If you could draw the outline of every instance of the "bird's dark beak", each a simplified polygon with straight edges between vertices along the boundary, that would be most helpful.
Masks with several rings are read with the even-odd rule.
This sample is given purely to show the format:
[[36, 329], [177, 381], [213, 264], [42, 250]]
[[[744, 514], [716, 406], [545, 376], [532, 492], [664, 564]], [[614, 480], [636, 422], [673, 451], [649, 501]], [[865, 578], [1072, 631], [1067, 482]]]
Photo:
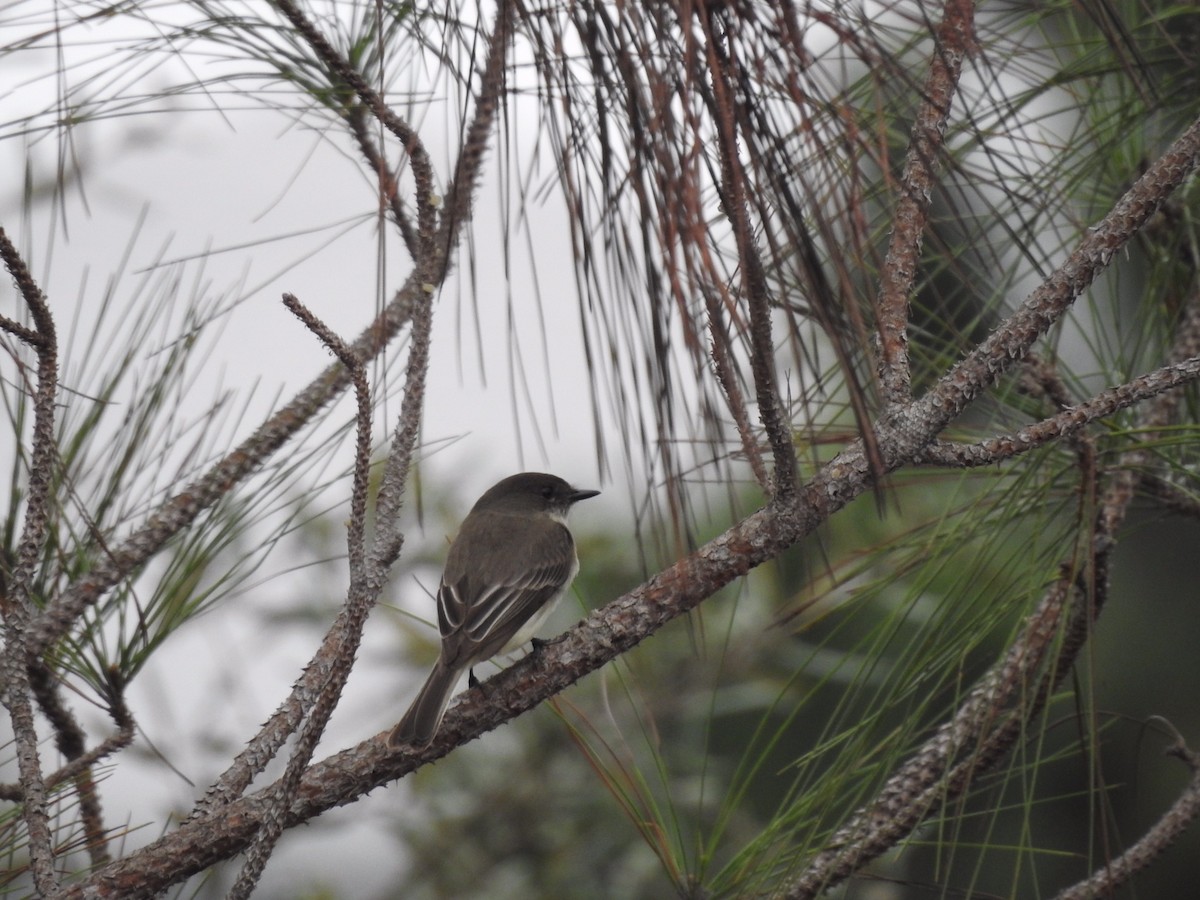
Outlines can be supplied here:
[[579, 501], [584, 500], [599, 495], [601, 491], [595, 490], [573, 490], [568, 499], [569, 503], [573, 504]]

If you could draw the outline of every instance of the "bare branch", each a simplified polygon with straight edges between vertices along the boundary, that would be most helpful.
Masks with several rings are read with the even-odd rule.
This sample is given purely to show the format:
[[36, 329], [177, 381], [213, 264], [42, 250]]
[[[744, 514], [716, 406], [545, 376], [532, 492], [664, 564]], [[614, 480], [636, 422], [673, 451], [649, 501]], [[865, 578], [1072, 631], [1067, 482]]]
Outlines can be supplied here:
[[367, 496], [369, 487], [372, 422], [370, 391], [364, 365], [335, 334], [292, 295], [285, 294], [284, 303], [351, 371], [357, 400], [355, 461], [348, 543], [350, 585], [344, 611], [305, 671], [319, 673], [318, 682], [306, 690], [298, 684], [285, 705], [299, 701], [315, 687], [316, 697], [300, 729], [298, 740], [266, 811], [266, 819], [248, 849], [245, 862], [227, 896], [233, 900], [243, 900], [251, 895], [284, 829], [284, 814], [292, 803], [302, 775], [341, 696], [360, 643], [363, 626], [387, 574], [368, 566], [365, 542]]
[[0, 256], [21, 293], [35, 325], [36, 339], [31, 343], [38, 360], [34, 407], [33, 444], [29, 462], [26, 507], [14, 570], [4, 597], [0, 597], [0, 611], [3, 615], [5, 642], [0, 667], [0, 699], [8, 709], [13, 728], [22, 794], [21, 812], [28, 834], [28, 849], [35, 886], [43, 896], [58, 886], [53, 864], [53, 846], [32, 701], [32, 687], [27, 665], [34, 585], [48, 525], [51, 497], [51, 476], [58, 462], [54, 436], [55, 404], [58, 382], [56, 329], [47, 302], [14, 245], [0, 228]]
[[1112, 896], [1118, 888], [1148, 866], [1166, 850], [1200, 814], [1200, 757], [1180, 740], [1166, 752], [1184, 761], [1193, 775], [1190, 782], [1176, 801], [1141, 838], [1116, 858], [1105, 862], [1088, 878], [1058, 893], [1053, 900], [1090, 900], [1094, 898]]
[[716, 378], [724, 394], [742, 445], [743, 451], [761, 489], [769, 495], [772, 489], [770, 480], [755, 438], [729, 350], [729, 339], [725, 329], [720, 300], [713, 290], [705, 291], [710, 337], [710, 352]]
[[713, 113], [718, 129], [725, 211], [732, 226], [743, 274], [742, 283], [750, 316], [751, 364], [759, 413], [774, 458], [774, 475], [771, 495], [781, 500], [794, 496], [796, 476], [795, 452], [790, 429], [781, 411], [770, 317], [771, 304], [764, 266], [755, 241], [749, 214], [748, 177], [738, 155], [739, 142], [734, 88], [740, 77], [733, 43], [725, 33], [732, 25], [716, 5], [701, 5], [696, 11], [706, 40], [707, 63], [712, 74]]
[[495, 126], [496, 115], [506, 90], [506, 69], [515, 3], [511, 0], [500, 0], [488, 48], [473, 116], [466, 130], [453, 175], [447, 187], [446, 212], [441, 219], [441, 230], [437, 237], [437, 246], [446, 248], [442, 266], [434, 279], [438, 284], [443, 280], [452, 261], [449, 249], [456, 244], [461, 228], [470, 221], [473, 199], [480, 180], [487, 147]]
[[433, 197], [434, 180], [432, 166], [420, 137], [412, 127], [389, 107], [382, 97], [369, 86], [365, 80], [328, 42], [291, 0], [272, 0], [276, 6], [303, 37], [324, 64], [346, 84], [350, 86], [375, 117], [399, 140], [409, 157], [414, 177], [418, 223], [416, 267], [422, 283], [428, 283], [434, 280], [437, 268], [433, 243], [437, 228], [436, 204]]
[[92, 773], [95, 764], [119, 752], [132, 742], [135, 732], [135, 721], [124, 700], [123, 690], [114, 673], [108, 686], [109, 712], [119, 730], [106, 738], [90, 751], [85, 750], [84, 732], [63, 700], [55, 674], [45, 662], [39, 659], [29, 665], [32, 689], [40, 709], [54, 727], [56, 747], [69, 762], [46, 778], [47, 789], [52, 790], [66, 780], [73, 779], [79, 799], [81, 820], [92, 865], [98, 866], [110, 861], [107, 830], [104, 825], [100, 798]]
[[368, 129], [366, 113], [361, 105], [353, 105], [345, 114], [346, 121], [364, 157], [376, 175], [380, 204], [388, 208], [411, 258], [417, 259], [417, 237], [399, 194], [399, 180], [380, 151]]
[[351, 514], [348, 538], [348, 551], [351, 573], [358, 572], [366, 561], [365, 535], [371, 447], [372, 417], [369, 387], [363, 361], [344, 341], [306, 307], [293, 294], [283, 294], [284, 305], [297, 316], [348, 369], [354, 386], [357, 408], [355, 461], [351, 503]]
[[35, 330], [28, 328], [20, 323], [5, 316], [0, 315], [0, 329], [8, 332], [24, 343], [32, 347], [37, 347], [44, 343], [43, 337]]
[[935, 34], [935, 46], [913, 126], [900, 184], [900, 192], [892, 222], [892, 232], [881, 276], [877, 302], [880, 375], [889, 403], [902, 403], [910, 398], [910, 371], [907, 347], [907, 332], [910, 299], [915, 281], [934, 183], [935, 172], [944, 142], [944, 134], [965, 58], [975, 50], [973, 3], [968, 0], [947, 0], [943, 10], [943, 19]]
[[1200, 375], [1200, 356], [1175, 364], [1166, 366], [1141, 376], [1123, 385], [1103, 391], [1095, 396], [1054, 416], [1024, 428], [1014, 434], [997, 436], [974, 444], [958, 444], [935, 442], [917, 455], [916, 462], [958, 467], [991, 465], [1078, 433], [1093, 421], [1196, 380]]
[[[210, 788], [192, 812], [190, 819], [202, 818], [241, 795], [307, 717], [306, 735], [316, 732], [312, 745], [318, 739], [343, 687], [361, 638], [362, 627], [387, 574], [368, 568], [365, 541], [366, 512], [369, 476], [372, 417], [365, 368], [353, 349], [346, 344], [292, 295], [284, 294], [284, 304], [341, 360], [355, 386], [357, 406], [357, 434], [351, 516], [348, 537], [351, 582], [348, 598], [313, 657], [282, 704]], [[252, 889], [280, 833], [265, 831], [253, 861], [239, 878], [239, 890]], [[324, 717], [316, 713], [321, 707], [326, 709]]]

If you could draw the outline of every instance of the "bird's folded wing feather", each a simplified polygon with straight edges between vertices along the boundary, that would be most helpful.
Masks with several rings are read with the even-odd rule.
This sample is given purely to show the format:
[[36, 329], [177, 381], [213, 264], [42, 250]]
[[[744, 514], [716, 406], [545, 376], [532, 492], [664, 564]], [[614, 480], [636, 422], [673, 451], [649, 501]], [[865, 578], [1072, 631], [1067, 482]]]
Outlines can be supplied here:
[[[576, 562], [573, 540], [568, 529], [557, 522], [547, 521], [539, 528], [521, 527], [516, 538], [510, 523], [502, 515], [479, 520], [471, 537], [473, 565], [468, 566], [451, 551], [437, 596], [439, 624], [443, 639], [455, 633], [467, 645], [460, 649], [471, 656], [476, 656], [475, 648], [497, 641], [495, 653], [518, 628], [557, 594], [574, 573]], [[541, 560], [543, 564], [530, 568], [527, 561], [532, 558]]]

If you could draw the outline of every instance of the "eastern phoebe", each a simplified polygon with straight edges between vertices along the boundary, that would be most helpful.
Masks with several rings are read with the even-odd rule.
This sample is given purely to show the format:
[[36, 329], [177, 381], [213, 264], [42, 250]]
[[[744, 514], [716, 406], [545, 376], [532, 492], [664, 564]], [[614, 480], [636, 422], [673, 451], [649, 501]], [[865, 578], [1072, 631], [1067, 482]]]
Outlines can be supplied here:
[[460, 675], [476, 664], [528, 642], [567, 591], [579, 568], [574, 541], [565, 521], [572, 504], [597, 495], [600, 491], [575, 489], [560, 477], [541, 473], [523, 473], [505, 478], [482, 495], [468, 514], [450, 548], [437, 595], [438, 622], [442, 641], [440, 656], [416, 699], [387, 739], [389, 746], [426, 746], [432, 741]]

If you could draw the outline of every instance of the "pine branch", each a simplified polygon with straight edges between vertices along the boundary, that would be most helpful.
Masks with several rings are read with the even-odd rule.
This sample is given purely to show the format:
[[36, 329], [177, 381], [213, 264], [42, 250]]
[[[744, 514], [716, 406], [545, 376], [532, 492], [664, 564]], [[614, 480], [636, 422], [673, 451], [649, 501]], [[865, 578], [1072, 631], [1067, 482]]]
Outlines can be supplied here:
[[1144, 835], [1117, 857], [1104, 863], [1088, 878], [1056, 894], [1053, 900], [1091, 900], [1114, 895], [1115, 891], [1156, 860], [1200, 815], [1200, 756], [1188, 748], [1181, 738], [1166, 752], [1184, 761], [1192, 774], [1192, 778], [1177, 800], [1147, 831]]
[[970, 0], [948, 0], [943, 9], [943, 18], [935, 33], [935, 47], [921, 94], [921, 102], [913, 123], [895, 210], [892, 220], [893, 226], [876, 300], [879, 338], [879, 371], [889, 403], [906, 403], [911, 397], [907, 334], [910, 297], [914, 290], [939, 160], [943, 152], [944, 136], [964, 60], [975, 50], [974, 7]]
[[32, 332], [8, 320], [0, 321], [0, 327], [31, 346], [37, 356], [37, 380], [34, 395], [34, 426], [26, 506], [15, 566], [0, 605], [4, 621], [5, 641], [0, 666], [0, 698], [9, 711], [15, 742], [22, 797], [20, 810], [28, 833], [28, 851], [36, 888], [43, 896], [58, 886], [53, 864], [53, 845], [47, 806], [47, 789], [42, 770], [32, 699], [32, 685], [26, 661], [30, 653], [30, 629], [34, 607], [33, 591], [50, 513], [52, 475], [59, 461], [55, 439], [55, 400], [58, 386], [57, 339], [54, 321], [48, 303], [7, 234], [0, 228], [0, 256], [22, 295], [35, 326]]
[[[286, 703], [304, 704], [305, 695], [313, 695], [289, 760], [264, 813], [265, 821], [246, 850], [246, 860], [227, 896], [232, 900], [244, 900], [254, 891], [284, 829], [284, 815], [294, 800], [303, 773], [343, 692], [361, 641], [363, 627], [385, 581], [388, 570], [369, 564], [366, 545], [366, 521], [370, 471], [372, 421], [370, 391], [364, 366], [341, 339], [291, 294], [284, 296], [284, 303], [351, 372], [357, 404], [355, 461], [349, 526], [347, 534], [350, 584], [342, 613], [307, 667], [302, 682], [312, 672], [318, 680], [310, 686], [298, 684]], [[239, 781], [235, 788], [239, 795], [246, 785]]]

